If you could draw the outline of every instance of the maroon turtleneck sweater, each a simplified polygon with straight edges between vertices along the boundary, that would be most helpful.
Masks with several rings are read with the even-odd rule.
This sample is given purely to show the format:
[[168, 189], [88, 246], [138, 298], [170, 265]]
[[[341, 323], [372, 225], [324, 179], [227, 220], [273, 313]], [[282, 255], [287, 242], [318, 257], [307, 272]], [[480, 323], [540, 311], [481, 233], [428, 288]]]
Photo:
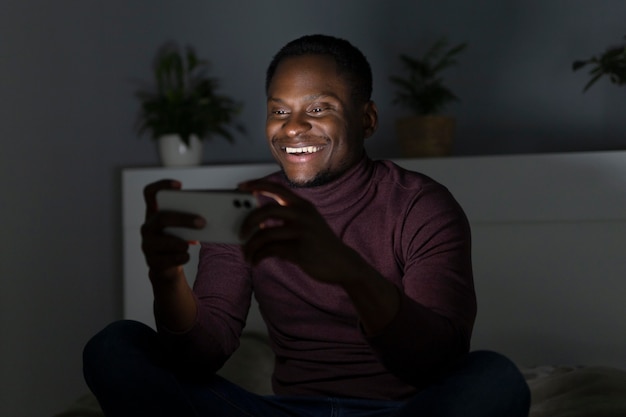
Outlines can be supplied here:
[[[446, 189], [426, 176], [405, 170], [387, 161], [372, 161], [366, 157], [341, 178], [323, 186], [295, 190], [298, 194], [312, 202], [343, 241], [358, 252], [385, 277], [402, 290], [400, 310], [385, 330], [372, 337], [366, 337], [359, 326], [355, 311], [348, 297], [340, 287], [315, 281], [292, 264], [276, 259], [266, 259], [253, 269], [243, 261], [239, 245], [202, 244], [199, 269], [194, 288], [199, 307], [196, 325], [188, 333], [175, 335], [160, 329], [168, 341], [199, 370], [210, 372], [216, 371], [237, 347], [253, 294], [259, 303], [276, 357], [273, 384], [275, 393], [281, 395], [310, 395], [400, 400], [405, 399], [427, 384], [452, 361], [468, 351], [476, 310], [471, 263], [470, 232], [467, 220], [461, 208]], [[285, 184], [282, 174], [275, 173], [269, 179]]]

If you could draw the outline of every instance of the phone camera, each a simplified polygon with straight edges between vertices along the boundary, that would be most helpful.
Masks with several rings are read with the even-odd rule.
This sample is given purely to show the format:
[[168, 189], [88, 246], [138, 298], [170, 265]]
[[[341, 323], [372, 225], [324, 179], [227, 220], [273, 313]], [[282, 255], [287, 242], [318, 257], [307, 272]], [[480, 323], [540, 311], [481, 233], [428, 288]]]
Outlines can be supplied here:
[[252, 208], [252, 205], [250, 201], [248, 200], [243, 200], [243, 201], [239, 199], [234, 199], [233, 202], [234, 207], [239, 208], [243, 208], [241, 207], [248, 209]]

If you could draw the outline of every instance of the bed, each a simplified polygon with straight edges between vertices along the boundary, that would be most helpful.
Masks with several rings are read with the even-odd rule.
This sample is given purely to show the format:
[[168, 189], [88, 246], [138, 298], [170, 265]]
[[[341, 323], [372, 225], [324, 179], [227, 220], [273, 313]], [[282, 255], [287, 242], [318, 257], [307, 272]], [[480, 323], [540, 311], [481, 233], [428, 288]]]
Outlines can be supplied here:
[[[474, 270], [479, 309], [471, 349], [490, 349], [504, 353], [516, 362], [525, 375], [532, 392], [532, 417], [587, 416], [626, 416], [626, 302], [626, 260], [626, 151], [395, 160], [398, 164], [429, 175], [447, 186], [465, 209], [472, 225]], [[143, 213], [142, 189], [145, 184], [164, 177], [180, 179], [187, 188], [228, 188], [245, 179], [260, 176], [275, 169], [274, 164], [244, 164], [189, 168], [152, 168], [123, 170], [124, 299], [125, 317], [139, 320], [152, 325], [150, 292], [139, 244], [139, 229]], [[252, 340], [242, 345], [243, 359], [238, 354], [232, 360], [235, 378], [254, 376], [255, 380], [270, 368], [264, 365], [255, 372], [249, 370], [267, 360], [264, 327], [255, 310], [244, 333]], [[88, 395], [74, 405], [86, 404], [79, 415], [69, 410], [57, 416], [99, 415], [92, 398]], [[193, 276], [195, 258], [187, 268], [188, 276]]]

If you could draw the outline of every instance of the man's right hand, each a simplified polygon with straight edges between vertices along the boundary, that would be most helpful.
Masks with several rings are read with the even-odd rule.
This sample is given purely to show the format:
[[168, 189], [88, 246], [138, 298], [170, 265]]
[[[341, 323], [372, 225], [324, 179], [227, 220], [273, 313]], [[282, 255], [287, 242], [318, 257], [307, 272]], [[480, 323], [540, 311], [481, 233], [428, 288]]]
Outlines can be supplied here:
[[183, 273], [182, 265], [189, 261], [189, 242], [164, 232], [165, 227], [178, 227], [201, 228], [205, 226], [205, 220], [201, 217], [193, 214], [158, 210], [156, 195], [158, 191], [166, 189], [180, 189], [182, 185], [178, 180], [162, 180], [147, 185], [144, 189], [144, 197], [146, 205], [145, 223], [141, 226], [142, 248], [149, 270], [149, 275], [153, 284], [166, 283], [180, 278]]

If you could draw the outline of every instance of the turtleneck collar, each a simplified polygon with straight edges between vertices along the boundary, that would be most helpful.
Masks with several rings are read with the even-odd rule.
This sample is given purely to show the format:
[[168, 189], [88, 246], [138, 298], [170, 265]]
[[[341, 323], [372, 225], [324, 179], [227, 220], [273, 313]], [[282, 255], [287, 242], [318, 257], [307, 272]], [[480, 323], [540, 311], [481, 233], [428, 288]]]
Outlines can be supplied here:
[[[327, 216], [338, 212], [342, 212], [356, 203], [364, 196], [366, 195], [371, 184], [371, 179], [373, 172], [373, 162], [365, 153], [360, 161], [338, 178], [326, 184], [314, 187], [291, 188], [297, 193], [304, 198], [312, 202], [323, 216]], [[287, 183], [286, 179], [283, 178], [283, 182]]]

